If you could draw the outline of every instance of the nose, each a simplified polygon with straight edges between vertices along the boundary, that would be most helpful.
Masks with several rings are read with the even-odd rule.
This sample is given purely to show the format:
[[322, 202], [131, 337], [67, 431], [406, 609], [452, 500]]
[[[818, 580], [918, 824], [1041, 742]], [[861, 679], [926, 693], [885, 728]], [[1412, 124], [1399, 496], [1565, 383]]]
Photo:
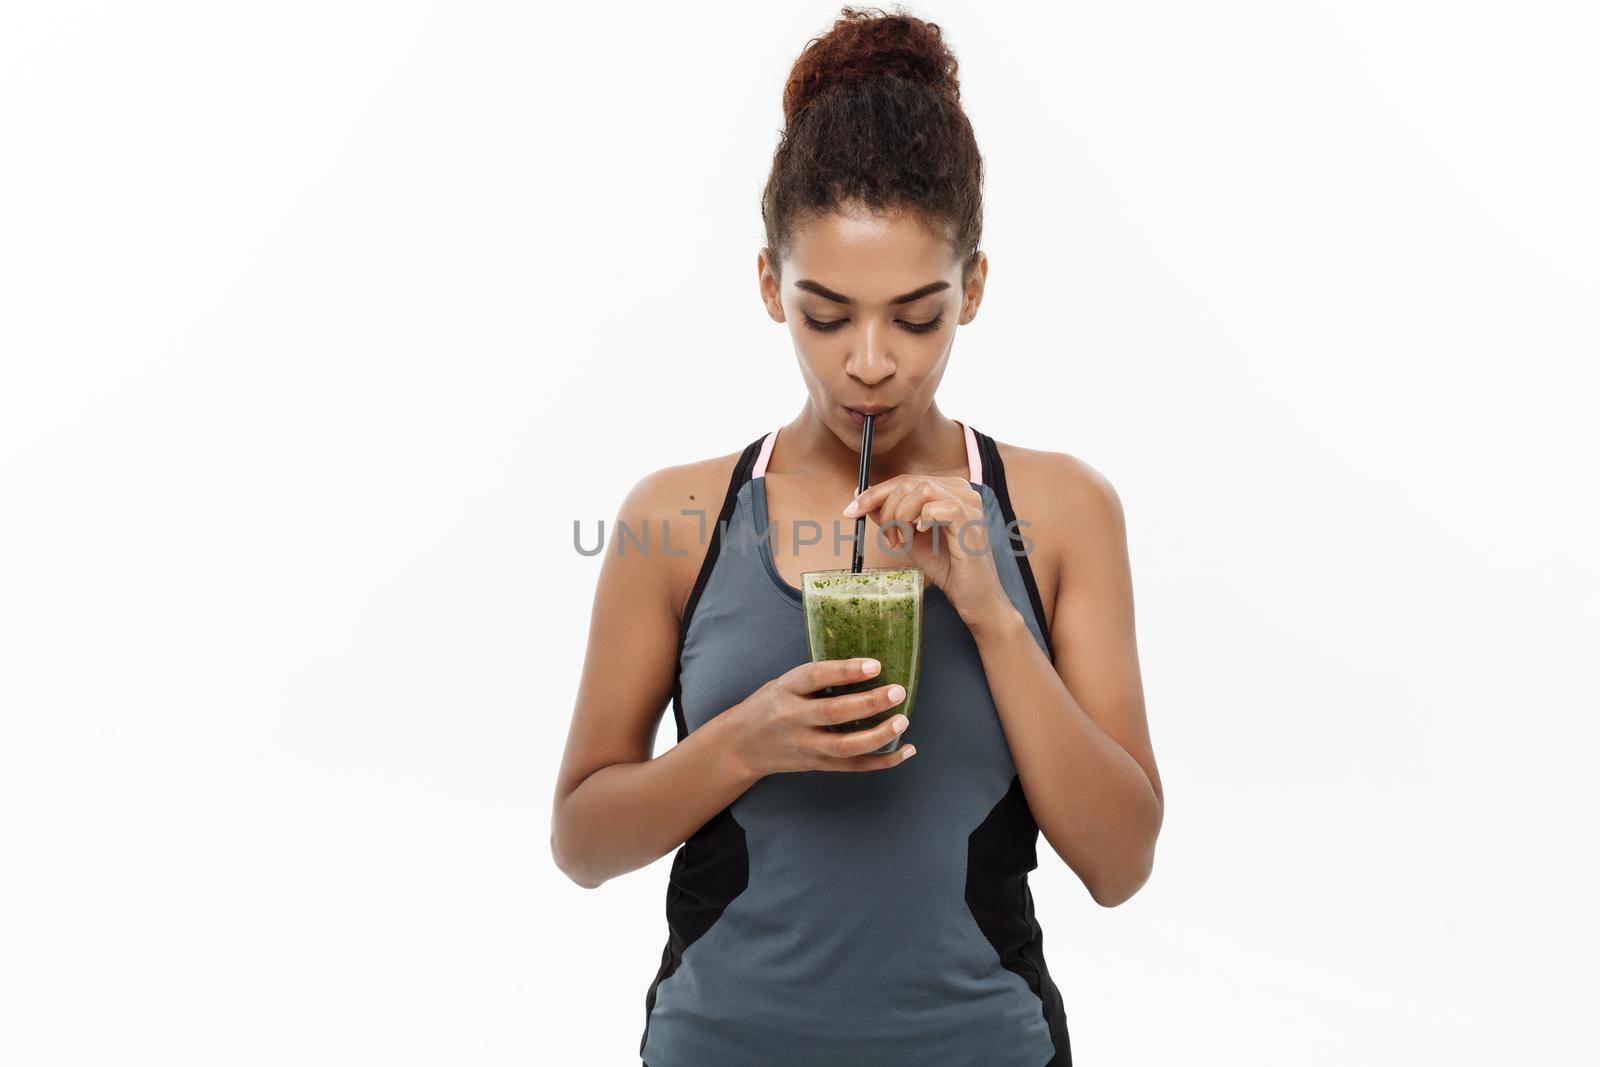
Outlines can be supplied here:
[[894, 360], [888, 349], [887, 330], [879, 324], [869, 322], [862, 333], [860, 344], [854, 347], [846, 365], [847, 373], [868, 387], [874, 386], [893, 374], [895, 370]]

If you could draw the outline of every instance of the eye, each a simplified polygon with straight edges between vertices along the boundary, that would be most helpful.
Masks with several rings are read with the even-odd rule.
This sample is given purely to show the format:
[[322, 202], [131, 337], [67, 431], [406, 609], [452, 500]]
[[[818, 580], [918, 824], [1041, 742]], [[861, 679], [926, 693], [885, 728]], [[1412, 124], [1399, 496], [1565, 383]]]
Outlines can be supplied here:
[[931, 332], [937, 329], [942, 322], [943, 317], [942, 313], [925, 322], [919, 323], [901, 322], [906, 329], [914, 333], [924, 333]]
[[803, 321], [808, 328], [821, 332], [831, 332], [839, 328], [849, 320], [843, 319], [824, 322], [813, 318], [808, 314], [802, 311]]

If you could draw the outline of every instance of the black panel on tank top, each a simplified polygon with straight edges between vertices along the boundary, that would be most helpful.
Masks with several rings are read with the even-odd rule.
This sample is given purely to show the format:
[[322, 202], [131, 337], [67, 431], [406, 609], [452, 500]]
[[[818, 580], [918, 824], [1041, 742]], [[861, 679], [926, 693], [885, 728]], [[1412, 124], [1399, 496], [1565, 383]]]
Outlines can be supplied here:
[[1050, 976], [1044, 959], [1042, 929], [1035, 917], [1034, 902], [1025, 874], [1037, 867], [1036, 846], [1038, 831], [1019, 779], [1014, 775], [1007, 793], [969, 837], [965, 900], [983, 934], [995, 949], [1004, 967], [1020, 976], [1039, 999], [1057, 1054], [1044, 1067], [1071, 1067], [1072, 1060], [1062, 997]]
[[[965, 900], [977, 923], [1007, 969], [1019, 975], [1041, 1002], [1041, 1008], [1057, 1052], [1045, 1067], [1071, 1067], [1072, 1061], [1063, 1001], [1044, 961], [1042, 928], [1036, 919], [1033, 898], [1025, 874], [1037, 867], [1036, 844], [1039, 832], [1018, 776], [1013, 776], [1009, 790], [969, 837]], [[1004, 466], [993, 438], [974, 429], [983, 465], [984, 482], [994, 490], [1012, 540], [1012, 547], [1041, 633], [1049, 640], [1049, 630], [1040, 595], [1021, 537], [1007, 488]]]
[[[749, 857], [744, 831], [732, 814], [730, 804], [699, 828], [679, 849], [670, 872], [666, 900], [669, 935], [658, 971], [646, 995], [646, 1020], [640, 1046], [641, 1056], [648, 1041], [650, 1016], [660, 984], [677, 969], [684, 951], [713, 925], [731, 901], [748, 887]], [[710, 532], [707, 552], [680, 621], [672, 701], [679, 743], [689, 734], [682, 705], [681, 667], [682, 653], [693, 612], [707, 584], [720, 550], [723, 534], [735, 508], [739, 490], [748, 479], [766, 435], [745, 447], [732, 473], [718, 518]]]
[[1029, 557], [1026, 553], [1008, 491], [1004, 466], [995, 441], [983, 432], [974, 430], [983, 466], [984, 481], [994, 490], [1011, 536], [1013, 551], [1041, 632], [1049, 644], [1050, 630]]

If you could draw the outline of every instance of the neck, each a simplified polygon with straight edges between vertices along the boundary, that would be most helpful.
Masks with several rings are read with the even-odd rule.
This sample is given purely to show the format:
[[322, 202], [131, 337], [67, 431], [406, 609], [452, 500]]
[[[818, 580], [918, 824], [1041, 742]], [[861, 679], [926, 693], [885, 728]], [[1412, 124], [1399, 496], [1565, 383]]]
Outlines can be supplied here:
[[[967, 469], [966, 447], [962, 428], [931, 403], [914, 424], [890, 445], [875, 429], [870, 477], [873, 484], [901, 474]], [[854, 484], [859, 476], [860, 438], [848, 444], [825, 424], [809, 400], [795, 419], [781, 428], [768, 467], [769, 471], [814, 473]]]

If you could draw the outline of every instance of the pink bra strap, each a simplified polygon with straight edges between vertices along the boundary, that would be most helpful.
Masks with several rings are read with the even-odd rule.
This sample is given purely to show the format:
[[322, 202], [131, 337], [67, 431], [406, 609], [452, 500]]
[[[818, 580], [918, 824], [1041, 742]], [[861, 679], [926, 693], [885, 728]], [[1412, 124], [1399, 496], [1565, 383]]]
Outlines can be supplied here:
[[[981, 484], [983, 468], [975, 434], [971, 427], [955, 419], [963, 428], [969, 472], [969, 481]], [[775, 429], [766, 436], [751, 472], [750, 478], [760, 478], [765, 476], [767, 466], [779, 431]]]
[[750, 478], [759, 478], [764, 477], [770, 456], [772, 452], [778, 431], [774, 430], [766, 436], [751, 472]]
[[982, 474], [983, 468], [975, 434], [971, 427], [955, 419], [963, 427], [969, 470], [969, 482], [982, 484], [983, 480]]

